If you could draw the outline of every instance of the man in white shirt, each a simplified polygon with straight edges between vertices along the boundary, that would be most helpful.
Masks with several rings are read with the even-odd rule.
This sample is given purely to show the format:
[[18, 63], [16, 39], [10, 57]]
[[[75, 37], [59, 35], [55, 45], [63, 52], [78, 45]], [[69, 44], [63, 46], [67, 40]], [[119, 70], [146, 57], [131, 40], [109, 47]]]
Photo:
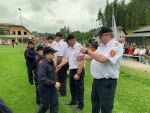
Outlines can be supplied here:
[[93, 51], [86, 49], [88, 48], [83, 48], [82, 47], [81, 52], [84, 53], [88, 55], [86, 59], [92, 59], [91, 66], [91, 73], [94, 79], [93, 81], [92, 90], [92, 113], [99, 113], [101, 110], [101, 113], [112, 113], [112, 111], [114, 103], [115, 92], [117, 84], [117, 80], [119, 77], [120, 62], [123, 54], [123, 48], [121, 44], [114, 39], [113, 31], [110, 28], [106, 27], [101, 27], [101, 28], [98, 34], [97, 35], [101, 41], [102, 43], [94, 53]]
[[80, 60], [76, 57], [80, 54], [80, 50], [82, 47], [76, 40], [75, 36], [71, 34], [69, 35], [68, 36], [66, 40], [69, 46], [68, 51], [67, 59], [63, 59], [65, 60], [56, 68], [61, 67], [67, 62], [69, 62], [70, 78], [70, 87], [71, 99], [69, 103], [66, 104], [68, 105], [76, 105], [77, 103], [77, 107], [74, 110], [74, 112], [78, 112], [82, 110], [84, 107], [84, 74], [85, 76], [84, 67], [84, 60]]
[[[63, 38], [63, 33], [62, 35], [59, 31], [58, 33], [56, 33], [55, 39], [57, 43], [56, 50], [59, 51], [55, 54], [56, 66], [60, 64], [63, 60], [64, 59], [67, 57], [68, 46], [66, 42], [65, 42]], [[58, 72], [57, 74], [58, 76], [58, 80], [61, 84], [61, 87], [59, 89], [60, 96], [66, 96], [66, 81], [67, 77], [68, 63], [63, 66], [62, 67]]]
[[53, 36], [49, 35], [47, 39], [47, 45], [45, 46], [49, 47], [53, 47], [51, 48], [56, 49], [57, 45], [57, 42], [55, 41]]

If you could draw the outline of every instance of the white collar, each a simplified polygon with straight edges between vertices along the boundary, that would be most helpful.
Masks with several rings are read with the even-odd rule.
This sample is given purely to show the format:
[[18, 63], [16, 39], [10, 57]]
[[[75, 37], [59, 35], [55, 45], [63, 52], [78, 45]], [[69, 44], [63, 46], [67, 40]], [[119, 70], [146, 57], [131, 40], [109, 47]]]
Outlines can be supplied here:
[[107, 47], [113, 44], [115, 40], [116, 39], [111, 39], [107, 44], [103, 44], [102, 42], [102, 46], [107, 46]]

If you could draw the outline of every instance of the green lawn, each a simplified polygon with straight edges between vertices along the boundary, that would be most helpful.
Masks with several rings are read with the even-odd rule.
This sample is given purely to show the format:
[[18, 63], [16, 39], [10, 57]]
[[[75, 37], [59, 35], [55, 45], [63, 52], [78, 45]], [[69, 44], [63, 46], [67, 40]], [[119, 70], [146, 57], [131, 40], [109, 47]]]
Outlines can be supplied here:
[[[38, 109], [38, 105], [36, 105], [35, 100], [35, 90], [34, 86], [30, 86], [28, 83], [25, 62], [23, 54], [23, 49], [17, 48], [13, 48], [9, 46], [0, 46], [0, 98], [2, 98], [8, 105], [13, 111], [15, 113], [36, 113]], [[121, 72], [116, 94], [114, 110], [114, 113], [150, 113], [150, 73], [146, 72], [142, 72], [138, 70], [133, 69], [126, 67], [121, 67]], [[85, 86], [85, 109], [80, 113], [91, 113], [91, 99], [90, 101], [91, 91], [92, 78], [90, 75], [89, 63], [88, 61], [86, 69]], [[69, 87], [68, 90], [67, 97], [60, 97], [59, 100], [59, 113], [72, 113], [71, 111], [76, 106], [70, 107], [66, 106], [65, 104], [70, 98]]]

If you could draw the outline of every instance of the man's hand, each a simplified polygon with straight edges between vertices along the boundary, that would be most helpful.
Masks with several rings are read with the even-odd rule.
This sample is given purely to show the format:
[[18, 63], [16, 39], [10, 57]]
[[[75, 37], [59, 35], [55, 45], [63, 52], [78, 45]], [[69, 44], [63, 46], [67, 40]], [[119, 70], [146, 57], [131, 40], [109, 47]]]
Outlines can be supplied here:
[[58, 72], [62, 67], [62, 65], [57, 65], [56, 68], [56, 72]]
[[75, 74], [74, 78], [75, 80], [79, 80], [80, 78], [81, 77], [77, 74]]
[[81, 51], [84, 55], [88, 50], [88, 49], [84, 47], [80, 49], [80, 53]]
[[78, 61], [84, 60], [83, 59], [83, 55], [79, 54], [77, 54], [76, 57]]
[[59, 86], [61, 86], [59, 82], [56, 82], [55, 86], [57, 89], [61, 87]]

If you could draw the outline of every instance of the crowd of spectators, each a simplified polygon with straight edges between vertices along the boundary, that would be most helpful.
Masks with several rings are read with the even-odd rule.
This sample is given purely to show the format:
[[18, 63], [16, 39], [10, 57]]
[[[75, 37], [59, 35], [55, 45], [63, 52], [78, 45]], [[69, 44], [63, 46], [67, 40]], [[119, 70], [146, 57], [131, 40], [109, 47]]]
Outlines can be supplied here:
[[139, 61], [143, 63], [143, 62], [147, 61], [150, 62], [150, 47], [145, 48], [141, 47], [137, 47], [136, 43], [134, 41], [133, 44], [132, 42], [130, 46], [125, 46], [124, 49], [124, 57], [128, 57], [126, 58], [131, 59], [135, 61]]

